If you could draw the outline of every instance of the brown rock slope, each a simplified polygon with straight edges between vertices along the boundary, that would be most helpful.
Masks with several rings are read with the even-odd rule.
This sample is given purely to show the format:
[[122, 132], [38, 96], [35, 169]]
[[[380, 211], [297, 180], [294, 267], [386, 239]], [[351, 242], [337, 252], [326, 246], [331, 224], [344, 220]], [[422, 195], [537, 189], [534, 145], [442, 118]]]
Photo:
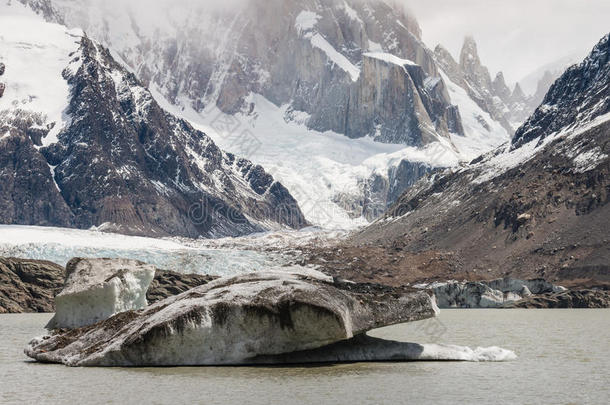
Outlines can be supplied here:
[[[403, 254], [407, 268], [389, 266], [391, 270], [411, 271], [423, 277], [465, 277], [469, 279], [502, 277], [533, 278], [540, 277], [570, 285], [607, 285], [610, 281], [610, 208], [607, 203], [610, 186], [610, 142], [610, 121], [576, 138], [561, 138], [553, 142], [534, 158], [488, 181], [473, 183], [473, 170], [446, 174], [433, 183], [413, 190], [402, 197], [383, 219], [356, 235], [349, 241], [350, 245], [376, 246], [386, 252], [399, 263]], [[575, 149], [580, 142], [588, 144], [590, 153], [595, 148], [600, 148], [604, 157], [595, 169], [583, 173], [576, 170], [571, 159], [565, 154]]]

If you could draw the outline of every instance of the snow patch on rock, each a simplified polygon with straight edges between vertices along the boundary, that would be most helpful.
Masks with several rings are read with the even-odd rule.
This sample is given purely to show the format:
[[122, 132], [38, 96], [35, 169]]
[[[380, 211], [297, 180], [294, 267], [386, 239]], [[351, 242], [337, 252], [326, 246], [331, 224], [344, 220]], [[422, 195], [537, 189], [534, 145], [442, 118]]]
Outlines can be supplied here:
[[401, 58], [396, 56], [389, 53], [379, 52], [369, 52], [363, 54], [363, 56], [381, 60], [388, 63], [394, 64], [400, 66], [410, 65], [411, 66], [418, 66], [416, 63], [410, 60]]

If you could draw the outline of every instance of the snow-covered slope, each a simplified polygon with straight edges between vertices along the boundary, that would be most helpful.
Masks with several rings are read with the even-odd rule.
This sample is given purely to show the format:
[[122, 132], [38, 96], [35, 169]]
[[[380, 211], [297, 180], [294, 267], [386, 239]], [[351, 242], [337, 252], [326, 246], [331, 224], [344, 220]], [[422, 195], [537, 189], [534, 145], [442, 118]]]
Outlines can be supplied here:
[[[286, 122], [285, 116], [293, 114], [287, 106], [277, 107], [259, 95], [251, 95], [250, 99], [256, 106], [250, 114], [227, 115], [218, 110], [212, 110], [202, 115], [187, 108], [179, 112], [169, 102], [163, 106], [167, 109], [181, 114], [210, 136], [224, 149], [240, 154], [245, 154], [250, 160], [265, 167], [276, 179], [287, 187], [295, 198], [309, 221], [325, 228], [349, 229], [367, 223], [364, 210], [367, 204], [378, 203], [376, 215], [380, 215], [387, 207], [387, 194], [381, 193], [376, 202], [374, 196], [369, 197], [377, 177], [384, 179], [386, 184], [402, 175], [397, 172], [402, 161], [406, 161], [432, 168], [442, 168], [458, 165], [460, 161], [471, 159], [474, 154], [462, 155], [456, 151], [450, 141], [438, 142], [419, 148], [373, 142], [372, 138], [351, 139], [331, 131], [319, 132], [307, 129], [305, 125], [294, 120]], [[478, 147], [475, 141], [468, 145], [472, 148]], [[227, 132], [227, 125], [232, 128], [234, 132]], [[469, 138], [459, 137], [466, 144]], [[506, 142], [507, 138], [501, 138], [500, 142]]]

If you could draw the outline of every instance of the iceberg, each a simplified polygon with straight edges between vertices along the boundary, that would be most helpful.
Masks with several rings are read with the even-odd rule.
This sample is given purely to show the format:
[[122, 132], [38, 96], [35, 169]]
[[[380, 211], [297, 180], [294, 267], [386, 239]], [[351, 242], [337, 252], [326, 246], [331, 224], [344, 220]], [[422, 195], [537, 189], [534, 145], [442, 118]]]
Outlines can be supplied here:
[[[391, 325], [426, 319], [436, 316], [438, 309], [428, 293], [406, 287], [395, 288], [371, 284], [360, 284], [339, 280], [307, 268], [293, 267], [266, 270], [261, 272], [220, 279], [159, 302], [144, 309], [123, 312], [97, 324], [76, 329], [55, 331], [49, 336], [32, 340], [25, 351], [28, 356], [42, 362], [61, 363], [72, 366], [188, 366], [254, 364], [257, 357], [279, 355], [317, 349], [338, 342], [347, 341], [370, 330]], [[94, 303], [105, 303], [102, 299]]]
[[147, 306], [146, 293], [155, 275], [155, 267], [134, 260], [124, 259], [83, 259], [77, 258], [71, 260], [66, 267], [66, 282], [64, 288], [56, 297], [56, 314], [47, 325], [47, 329], [75, 328], [94, 324], [126, 311], [142, 309]]

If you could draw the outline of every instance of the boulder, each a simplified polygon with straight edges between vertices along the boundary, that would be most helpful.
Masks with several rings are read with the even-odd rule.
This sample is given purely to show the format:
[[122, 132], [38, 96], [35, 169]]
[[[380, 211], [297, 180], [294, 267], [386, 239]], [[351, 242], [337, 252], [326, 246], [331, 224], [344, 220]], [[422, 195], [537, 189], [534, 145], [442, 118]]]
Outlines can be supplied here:
[[5, 72], [5, 65], [4, 63], [0, 63], [0, 76], [2, 76]]
[[4, 93], [5, 89], [5, 85], [4, 83], [0, 83], [0, 97], [2, 97]]
[[42, 362], [62, 363], [71, 366], [176, 366], [249, 364], [256, 357], [277, 355], [315, 349], [334, 343], [347, 340], [376, 328], [434, 317], [438, 310], [429, 293], [406, 288], [394, 288], [378, 285], [360, 284], [339, 280], [306, 268], [295, 267], [269, 270], [230, 278], [223, 278], [159, 302], [143, 310], [125, 312], [92, 326], [66, 331], [56, 331], [53, 335], [32, 340], [25, 351], [28, 356]]
[[66, 266], [66, 280], [64, 288], [55, 299], [56, 307], [56, 314], [47, 325], [47, 329], [74, 328], [91, 325], [109, 318], [116, 314], [128, 311], [141, 309], [147, 307], [146, 293], [155, 275], [155, 267], [134, 260], [120, 259], [86, 259], [74, 258]]

